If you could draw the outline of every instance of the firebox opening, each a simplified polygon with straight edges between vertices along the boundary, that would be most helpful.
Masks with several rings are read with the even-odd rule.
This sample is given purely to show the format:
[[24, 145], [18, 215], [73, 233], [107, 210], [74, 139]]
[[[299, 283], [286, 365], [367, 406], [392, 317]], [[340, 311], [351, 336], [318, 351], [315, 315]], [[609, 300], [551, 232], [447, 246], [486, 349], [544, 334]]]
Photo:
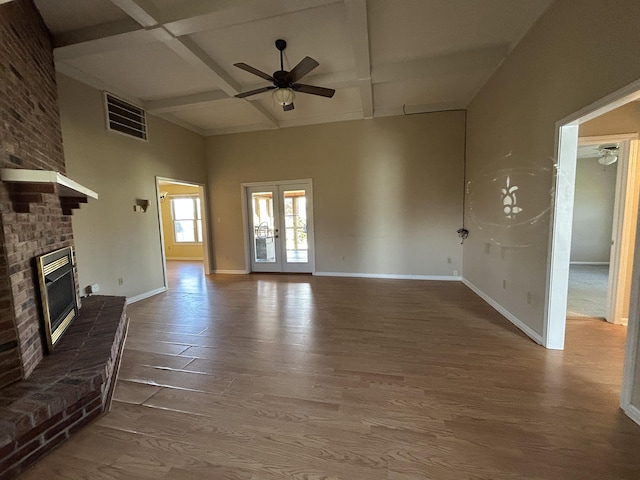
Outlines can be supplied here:
[[47, 349], [50, 354], [64, 332], [78, 313], [77, 295], [73, 267], [73, 251], [71, 247], [66, 247], [50, 253], [37, 257], [38, 274], [47, 345]]

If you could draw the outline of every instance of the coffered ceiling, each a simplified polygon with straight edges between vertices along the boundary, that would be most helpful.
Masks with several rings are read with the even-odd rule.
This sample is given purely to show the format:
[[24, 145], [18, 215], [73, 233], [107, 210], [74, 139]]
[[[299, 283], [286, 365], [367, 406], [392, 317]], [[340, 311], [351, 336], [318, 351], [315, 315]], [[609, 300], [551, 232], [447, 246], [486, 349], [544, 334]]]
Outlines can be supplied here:
[[[107, 90], [145, 108], [151, 113], [205, 135], [212, 135], [374, 117], [464, 108], [551, 2], [549, 0], [139, 0], [35, 0], [54, 39], [56, 68], [61, 72], [100, 89]], [[232, 66], [241, 61], [271, 75], [279, 66], [279, 55], [273, 42], [280, 37], [288, 42], [283, 61], [287, 71], [308, 55], [320, 64], [300, 82], [336, 89], [333, 99], [296, 93], [294, 110], [284, 112], [268, 92], [242, 99], [235, 98], [234, 94], [269, 85], [268, 81]]]

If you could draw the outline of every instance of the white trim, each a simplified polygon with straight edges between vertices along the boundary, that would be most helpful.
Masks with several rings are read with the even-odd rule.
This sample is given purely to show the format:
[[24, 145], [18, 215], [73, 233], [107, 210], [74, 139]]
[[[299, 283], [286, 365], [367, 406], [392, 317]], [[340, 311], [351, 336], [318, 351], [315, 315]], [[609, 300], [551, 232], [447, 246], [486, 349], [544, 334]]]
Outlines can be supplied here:
[[286, 185], [306, 183], [312, 184], [313, 180], [310, 178], [303, 179], [285, 180], [271, 181], [249, 182], [243, 182], [240, 186], [244, 188], [257, 186], [258, 187], [267, 186], [271, 186], [275, 184], [280, 185]]
[[[549, 244], [549, 259], [546, 292], [546, 302], [544, 316], [543, 336], [546, 348], [558, 344], [557, 348], [562, 348], [564, 343], [564, 332], [566, 320], [566, 297], [564, 304], [558, 301], [567, 285], [566, 279], [556, 278], [556, 271], [562, 271], [569, 262], [568, 256], [564, 256], [565, 245], [558, 245], [555, 239], [564, 235], [557, 233], [558, 217], [564, 215], [566, 220], [566, 203], [572, 203], [572, 195], [567, 195], [567, 180], [560, 181], [564, 176], [561, 171], [566, 165], [570, 167], [577, 151], [578, 125], [640, 98], [640, 79], [604, 97], [557, 122], [555, 126], [555, 149], [558, 154], [558, 172], [556, 176], [556, 195], [552, 207], [552, 227]], [[639, 407], [631, 405], [632, 393], [635, 387], [639, 334], [640, 300], [638, 292], [638, 286], [640, 279], [640, 235], [636, 235], [629, 316], [620, 402], [620, 406], [629, 417], [640, 424]], [[558, 199], [562, 194], [564, 203]], [[570, 192], [574, 191], [571, 184]]]
[[[166, 260], [175, 261], [203, 261], [203, 256], [199, 256], [201, 257], [166, 257]], [[200, 244], [196, 244], [198, 245], [202, 245], [201, 242]]]
[[611, 263], [609, 262], [601, 262], [581, 261], [572, 261], [571, 260], [570, 265], [586, 265], [601, 266], [608, 265]]
[[640, 426], [640, 409], [632, 405], [628, 405], [627, 407], [623, 409], [626, 415], [636, 423]]
[[162, 287], [131, 297], [127, 297], [126, 304], [128, 305], [145, 299], [167, 291], [167, 287]]
[[554, 197], [552, 201], [551, 216], [551, 227], [548, 246], [548, 259], [545, 295], [545, 308], [543, 322], [543, 344], [546, 348], [562, 350], [564, 346], [568, 292], [569, 266], [571, 246], [573, 207], [579, 127], [575, 123], [570, 125], [556, 126], [556, 149], [558, 156], [554, 181]]
[[543, 346], [543, 340], [542, 336], [533, 330], [523, 322], [508, 311], [488, 295], [468, 280], [463, 278], [462, 282], [475, 293], [513, 324], [534, 341]]
[[313, 276], [336, 277], [367, 278], [382, 279], [420, 280], [435, 281], [461, 281], [463, 277], [457, 276], [420, 275], [406, 274], [390, 274], [368, 273], [335, 272], [314, 272]]
[[226, 274], [243, 275], [251, 273], [245, 270], [225, 270], [221, 269], [219, 270], [214, 270], [213, 273], [218, 274]]
[[160, 182], [165, 182], [182, 185], [198, 187], [201, 204], [202, 228], [203, 240], [202, 244], [203, 252], [203, 266], [205, 275], [210, 274], [212, 270], [211, 265], [211, 253], [210, 249], [212, 243], [210, 237], [208, 222], [210, 212], [207, 191], [204, 183], [194, 182], [166, 177], [155, 176], [156, 198], [160, 244], [164, 281], [164, 287], [168, 289], [168, 282], [166, 262], [165, 245], [162, 216], [162, 207], [160, 199]]

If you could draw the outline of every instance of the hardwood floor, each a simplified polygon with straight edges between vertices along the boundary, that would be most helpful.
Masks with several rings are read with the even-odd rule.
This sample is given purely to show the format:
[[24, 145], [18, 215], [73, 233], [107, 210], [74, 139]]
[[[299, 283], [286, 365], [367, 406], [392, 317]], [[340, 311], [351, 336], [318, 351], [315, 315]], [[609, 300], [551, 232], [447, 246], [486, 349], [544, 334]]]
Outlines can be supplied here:
[[175, 262], [171, 265], [170, 291], [129, 306], [131, 324], [112, 411], [81, 432], [20, 477], [24, 479], [333, 479], [443, 480], [480, 479], [640, 479], [640, 429], [618, 409], [625, 329], [594, 320], [580, 320], [569, 323], [566, 351], [548, 351], [533, 343], [466, 287], [456, 282], [393, 281], [280, 275], [202, 275], [201, 265]]

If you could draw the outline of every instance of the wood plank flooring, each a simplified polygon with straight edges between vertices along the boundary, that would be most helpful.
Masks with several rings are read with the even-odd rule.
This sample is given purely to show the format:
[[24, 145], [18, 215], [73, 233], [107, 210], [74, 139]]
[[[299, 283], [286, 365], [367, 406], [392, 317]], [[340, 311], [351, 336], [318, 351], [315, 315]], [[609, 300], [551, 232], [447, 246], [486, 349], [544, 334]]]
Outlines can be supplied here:
[[131, 323], [112, 411], [86, 428], [19, 478], [26, 479], [300, 479], [433, 480], [500, 479], [640, 479], [640, 429], [618, 409], [624, 347], [625, 328], [590, 319], [573, 320], [568, 326], [566, 351], [548, 351], [533, 343], [460, 282], [395, 281], [279, 275], [201, 275], [201, 264], [171, 262], [170, 291], [130, 306]]

